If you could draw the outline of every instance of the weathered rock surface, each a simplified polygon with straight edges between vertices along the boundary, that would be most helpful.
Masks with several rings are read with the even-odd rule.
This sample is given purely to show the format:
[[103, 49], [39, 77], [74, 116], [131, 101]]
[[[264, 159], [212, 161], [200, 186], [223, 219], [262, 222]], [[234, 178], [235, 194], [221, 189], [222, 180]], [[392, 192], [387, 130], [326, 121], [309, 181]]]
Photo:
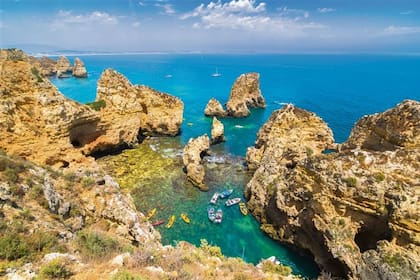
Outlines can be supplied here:
[[420, 117], [420, 109], [417, 101], [407, 100], [395, 107], [383, 113], [366, 116], [359, 120], [353, 129], [349, 138], [342, 146], [343, 149], [351, 149], [358, 148], [370, 150], [381, 151], [394, 150], [401, 147], [414, 148], [420, 148], [420, 124], [418, 121]]
[[1, 95], [0, 104], [0, 146], [9, 153], [18, 155], [41, 164], [60, 165], [67, 165], [72, 162], [87, 160], [72, 144], [76, 140], [81, 144], [95, 138], [100, 133], [96, 128], [99, 121], [99, 116], [96, 112], [85, 106], [64, 97], [47, 79], [42, 77], [41, 72], [38, 68], [30, 63], [31, 59], [23, 53], [0, 50], [0, 91]]
[[101, 126], [106, 127], [106, 132], [85, 148], [85, 152], [89, 154], [93, 152], [106, 150], [110, 148], [126, 145], [130, 146], [138, 142], [139, 138], [145, 136], [152, 136], [165, 135], [174, 136], [179, 134], [183, 118], [183, 102], [178, 98], [167, 94], [161, 93], [149, 87], [141, 85], [137, 85], [133, 86], [123, 75], [111, 69], [106, 69], [98, 82], [97, 95], [97, 102], [101, 101], [105, 103], [105, 107], [100, 110]]
[[57, 76], [60, 77], [67, 73], [71, 73], [73, 68], [68, 58], [64, 56], [60, 56], [57, 61], [56, 68]]
[[204, 191], [208, 191], [208, 187], [205, 183], [205, 169], [202, 163], [202, 155], [207, 152], [210, 146], [210, 140], [206, 134], [196, 138], [191, 138], [188, 143], [185, 147], [183, 153], [183, 163], [185, 167], [188, 179], [190, 180], [193, 185]]
[[[311, 251], [317, 263], [324, 269], [337, 276], [359, 279], [416, 279], [419, 272], [420, 249], [420, 204], [418, 203], [420, 183], [418, 172], [420, 168], [420, 154], [418, 138], [415, 132], [420, 122], [419, 108], [420, 103], [415, 101], [407, 101], [384, 113], [366, 117], [357, 123], [347, 143], [356, 149], [346, 148], [337, 153], [319, 154], [323, 146], [320, 142], [299, 144], [302, 148], [299, 153], [290, 148], [299, 142], [297, 131], [306, 131], [303, 127], [291, 125], [286, 134], [272, 133], [274, 125], [268, 125], [272, 119], [260, 130], [257, 142], [265, 150], [253, 149], [247, 157], [257, 170], [246, 188], [246, 195], [250, 199], [248, 205], [253, 213], [262, 224], [262, 229], [274, 238]], [[384, 128], [382, 135], [405, 135], [395, 138], [386, 136], [382, 139], [400, 139], [383, 141], [378, 136], [378, 126]], [[293, 123], [295, 118], [282, 117], [280, 124]], [[305, 127], [317, 127], [310, 121], [306, 121]], [[313, 151], [304, 153], [306, 146]], [[391, 124], [383, 123], [379, 120], [388, 120]], [[306, 135], [300, 135], [299, 139], [307, 139]], [[288, 152], [276, 153], [276, 149]], [[398, 144], [390, 147], [389, 142]], [[359, 140], [356, 135], [361, 135]]]
[[225, 140], [224, 131], [224, 126], [222, 122], [220, 121], [215, 117], [213, 117], [211, 133], [211, 144], [215, 144], [226, 141]]
[[56, 70], [56, 66], [57, 62], [54, 60], [50, 58], [46, 57], [42, 57], [39, 61], [40, 63], [41, 69], [41, 74], [44, 76], [52, 76], [56, 75], [57, 71]]
[[231, 91], [229, 99], [226, 105], [228, 115], [235, 117], [247, 117], [250, 113], [249, 108], [259, 107], [260, 108], [265, 108], [265, 101], [261, 93], [259, 82], [259, 73], [247, 73], [239, 76], [233, 85]]
[[211, 98], [207, 104], [204, 112], [206, 116], [212, 116], [221, 117], [225, 117], [227, 114], [222, 105], [217, 99], [213, 98]]
[[80, 78], [86, 78], [87, 76], [87, 71], [83, 62], [79, 58], [75, 58], [74, 63], [72, 75], [75, 77]]

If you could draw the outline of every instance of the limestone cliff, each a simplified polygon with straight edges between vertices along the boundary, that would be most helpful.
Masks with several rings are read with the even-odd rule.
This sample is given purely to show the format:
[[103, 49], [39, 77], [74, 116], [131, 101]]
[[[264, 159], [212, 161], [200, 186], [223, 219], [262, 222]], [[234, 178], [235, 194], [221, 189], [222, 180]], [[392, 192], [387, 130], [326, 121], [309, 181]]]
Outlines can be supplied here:
[[97, 95], [97, 102], [104, 102], [104, 107], [100, 109], [101, 124], [106, 128], [106, 132], [89, 145], [84, 148], [85, 152], [88, 154], [109, 149], [109, 148], [127, 145], [131, 146], [136, 143], [140, 137], [146, 136], [167, 135], [173, 136], [179, 134], [183, 116], [183, 102], [178, 98], [157, 91], [146, 86], [140, 85], [134, 86], [121, 74], [111, 69], [106, 69], [98, 82]]
[[222, 122], [220, 121], [215, 117], [213, 117], [211, 133], [211, 144], [215, 144], [226, 141], [225, 140], [224, 131], [224, 126]]
[[246, 73], [248, 74], [243, 74], [238, 77], [232, 87], [229, 99], [226, 105], [228, 115], [235, 117], [247, 117], [250, 113], [249, 108], [259, 107], [264, 109], [265, 105], [265, 101], [261, 93], [259, 82], [259, 73]]
[[203, 154], [207, 152], [210, 146], [210, 140], [207, 135], [203, 135], [196, 138], [190, 138], [188, 144], [184, 147], [183, 156], [183, 163], [187, 173], [187, 177], [191, 182], [195, 186], [204, 191], [208, 191], [208, 187], [205, 183], [205, 170], [204, 165], [201, 163]]
[[71, 73], [73, 68], [68, 58], [64, 56], [60, 56], [57, 61], [56, 68], [57, 76], [60, 77], [67, 73]]
[[72, 162], [86, 160], [84, 156], [74, 148], [75, 143], [81, 145], [97, 137], [101, 132], [96, 129], [99, 119], [99, 115], [89, 108], [66, 98], [51, 84], [47, 78], [43, 78], [40, 69], [30, 63], [31, 59], [20, 51], [14, 51], [0, 50], [0, 91], [1, 95], [0, 104], [0, 145], [9, 153], [18, 155], [42, 164], [59, 165], [67, 165]]
[[[246, 194], [249, 199], [248, 206], [261, 223], [261, 228], [274, 238], [309, 250], [314, 256], [317, 263], [324, 269], [337, 276], [359, 279], [416, 279], [419, 272], [420, 246], [420, 225], [419, 221], [420, 209], [418, 198], [420, 183], [418, 175], [420, 168], [418, 129], [420, 123], [419, 102], [407, 101], [386, 112], [366, 117], [357, 123], [348, 141], [339, 152], [324, 155], [319, 153], [331, 143], [330, 136], [326, 142], [312, 142], [320, 138], [302, 135], [308, 128], [320, 126], [309, 121], [303, 126], [295, 126], [295, 116], [282, 117], [276, 126], [290, 124], [290, 128], [280, 133], [273, 133], [273, 116], [259, 132], [256, 149], [251, 149], [247, 156], [251, 164], [258, 168], [246, 188]], [[298, 153], [293, 148], [296, 144], [302, 148]], [[306, 139], [305, 143], [299, 143], [300, 139]]]
[[50, 58], [46, 57], [42, 57], [39, 61], [41, 66], [40, 71], [43, 76], [53, 76], [57, 73], [56, 66], [56, 61]]
[[75, 58], [72, 73], [73, 76], [79, 78], [86, 78], [87, 76], [87, 71], [83, 62], [79, 58]]
[[207, 104], [204, 112], [206, 116], [225, 117], [227, 114], [222, 105], [217, 99], [213, 98], [211, 98]]

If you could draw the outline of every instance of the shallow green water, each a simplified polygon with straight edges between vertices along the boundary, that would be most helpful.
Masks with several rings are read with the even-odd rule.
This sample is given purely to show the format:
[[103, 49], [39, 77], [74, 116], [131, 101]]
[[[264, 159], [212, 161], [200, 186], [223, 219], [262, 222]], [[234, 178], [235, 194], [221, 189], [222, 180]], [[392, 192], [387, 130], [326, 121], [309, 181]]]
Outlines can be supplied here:
[[[145, 213], [154, 208], [158, 209], [151, 221], [165, 219], [165, 224], [156, 228], [161, 232], [163, 244], [173, 244], [177, 241], [184, 240], [199, 245], [201, 239], [205, 239], [211, 244], [221, 247], [223, 253], [228, 256], [240, 257], [249, 262], [256, 264], [263, 258], [267, 258], [274, 255], [284, 264], [292, 267], [294, 273], [303, 275], [307, 277], [314, 277], [318, 274], [318, 270], [312, 259], [300, 255], [271, 239], [259, 229], [259, 223], [250, 215], [244, 216], [240, 213], [238, 205], [228, 207], [224, 206], [225, 200], [219, 200], [217, 207], [222, 209], [224, 213], [222, 224], [212, 224], [207, 217], [207, 210], [211, 197], [215, 191], [220, 191], [232, 187], [234, 191], [231, 197], [243, 197], [243, 189], [250, 176], [244, 166], [243, 158], [229, 156], [220, 156], [223, 146], [212, 146], [213, 155], [205, 158], [206, 164], [206, 182], [210, 188], [210, 192], [202, 192], [189, 184], [183, 171], [181, 154], [182, 146], [179, 138], [161, 138], [159, 139], [148, 139], [134, 149], [124, 151], [120, 154], [102, 158], [98, 160], [101, 165], [118, 180], [122, 188], [131, 193], [139, 210]], [[168, 229], [164, 226], [171, 215], [176, 215], [176, 220], [172, 228]], [[180, 213], [186, 213], [191, 220], [191, 224], [186, 224], [180, 217]]]

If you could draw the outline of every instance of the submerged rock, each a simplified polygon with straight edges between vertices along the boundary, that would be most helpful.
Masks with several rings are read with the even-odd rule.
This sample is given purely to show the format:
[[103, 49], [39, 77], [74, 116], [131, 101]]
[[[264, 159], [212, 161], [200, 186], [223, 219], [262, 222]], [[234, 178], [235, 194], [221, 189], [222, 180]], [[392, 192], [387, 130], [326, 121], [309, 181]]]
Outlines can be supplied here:
[[208, 191], [209, 190], [208, 186], [204, 183], [205, 177], [205, 169], [202, 163], [202, 155], [207, 152], [210, 146], [210, 141], [209, 137], [205, 134], [197, 138], [191, 138], [188, 143], [185, 147], [183, 153], [183, 163], [187, 173], [187, 177], [193, 185], [204, 191]]
[[74, 77], [81, 78], [86, 78], [87, 76], [87, 71], [83, 62], [79, 58], [75, 58], [74, 63], [73, 71], [72, 74]]
[[206, 116], [212, 116], [221, 117], [225, 117], [227, 114], [222, 105], [217, 99], [213, 98], [211, 98], [207, 104], [204, 112]]
[[247, 117], [250, 113], [249, 108], [259, 107], [260, 108], [265, 108], [265, 101], [261, 93], [259, 82], [259, 73], [247, 73], [239, 76], [233, 85], [231, 91], [229, 99], [226, 105], [228, 115], [234, 117]]
[[[418, 138], [412, 134], [420, 122], [420, 115], [412, 112], [418, 112], [420, 103], [415, 101], [401, 103], [395, 108], [384, 113], [366, 117], [357, 123], [348, 141], [355, 149], [344, 148], [339, 152], [324, 155], [319, 153], [332, 141], [332, 136], [325, 124], [309, 119], [305, 121], [301, 117], [309, 114], [294, 110], [294, 114], [286, 113], [291, 107], [283, 108], [277, 115], [285, 114], [278, 121], [273, 123], [273, 116], [259, 131], [256, 147], [249, 150], [247, 157], [249, 164], [257, 168], [246, 188], [246, 194], [249, 199], [248, 206], [261, 223], [261, 228], [272, 237], [310, 251], [321, 268], [336, 276], [360, 279], [383, 279], [384, 275], [392, 279], [414, 279], [419, 271], [418, 261], [420, 257], [420, 207], [418, 203], [418, 187], [420, 183], [417, 173], [420, 168]], [[384, 135], [410, 135], [389, 150], [382, 153], [379, 143], [389, 147], [390, 141], [378, 141], [377, 127], [379, 123], [387, 131]], [[402, 121], [393, 123], [391, 115]], [[319, 136], [315, 133], [306, 133], [310, 131], [323, 131]], [[379, 120], [391, 120], [390, 124], [380, 122]], [[358, 133], [361, 137], [356, 139]], [[398, 116], [393, 112], [399, 112]]]
[[224, 131], [224, 126], [222, 122], [220, 121], [215, 117], [213, 117], [211, 133], [211, 144], [215, 144], [226, 141], [225, 140]]

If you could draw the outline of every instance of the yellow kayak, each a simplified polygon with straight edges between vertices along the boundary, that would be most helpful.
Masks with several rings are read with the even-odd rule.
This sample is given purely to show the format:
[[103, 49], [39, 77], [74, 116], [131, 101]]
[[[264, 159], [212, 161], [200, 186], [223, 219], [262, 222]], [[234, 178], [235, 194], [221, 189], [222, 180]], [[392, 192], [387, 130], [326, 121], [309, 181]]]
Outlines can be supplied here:
[[148, 220], [154, 216], [157, 210], [158, 209], [154, 208], [153, 209], [149, 211], [146, 217], [147, 221]]
[[186, 214], [182, 213], [181, 216], [182, 220], [186, 223], [189, 224], [190, 223], [190, 219], [189, 218]]
[[171, 228], [175, 221], [175, 217], [176, 219], [175, 215], [172, 215], [169, 220], [168, 224], [166, 226], [168, 229]]
[[248, 214], [248, 210], [245, 203], [244, 202], [240, 202], [239, 205], [240, 212], [244, 215], [244, 216]]

